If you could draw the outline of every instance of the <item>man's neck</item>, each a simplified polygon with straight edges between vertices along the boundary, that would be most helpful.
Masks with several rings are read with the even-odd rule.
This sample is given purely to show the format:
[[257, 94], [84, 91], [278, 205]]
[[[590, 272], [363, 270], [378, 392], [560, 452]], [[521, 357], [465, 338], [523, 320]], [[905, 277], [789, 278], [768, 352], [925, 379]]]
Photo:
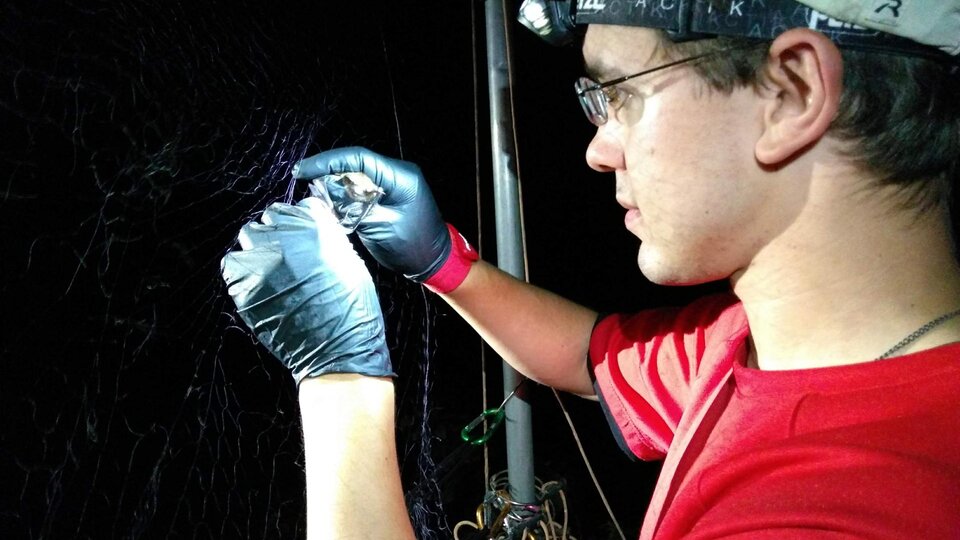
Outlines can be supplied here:
[[[848, 203], [849, 209], [814, 205], [793, 227], [763, 249], [749, 266], [732, 278], [734, 291], [743, 302], [751, 328], [752, 366], [770, 370], [797, 369], [857, 363], [876, 359], [906, 336], [937, 317], [960, 308], [960, 274], [942, 218], [931, 213], [920, 220], [909, 212], [888, 211], [882, 220], [878, 217], [879, 207]], [[936, 327], [899, 352], [908, 353], [960, 340], [960, 317]]]

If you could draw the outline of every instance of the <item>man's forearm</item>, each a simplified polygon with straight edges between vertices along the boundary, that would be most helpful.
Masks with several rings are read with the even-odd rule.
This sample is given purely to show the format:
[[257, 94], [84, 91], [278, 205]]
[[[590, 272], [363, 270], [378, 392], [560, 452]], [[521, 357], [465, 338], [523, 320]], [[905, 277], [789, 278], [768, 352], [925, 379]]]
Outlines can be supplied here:
[[582, 395], [594, 395], [586, 364], [590, 335], [597, 316], [596, 312], [551, 293], [516, 279], [484, 261], [474, 263], [464, 282], [452, 292], [441, 296], [464, 317], [503, 358], [524, 375], [544, 384]]
[[387, 538], [401, 540], [414, 538], [401, 488], [395, 443], [393, 382], [389, 379], [368, 377], [354, 374], [332, 374], [303, 380], [299, 396], [303, 427], [306, 461], [307, 507], [307, 535], [310, 540]]

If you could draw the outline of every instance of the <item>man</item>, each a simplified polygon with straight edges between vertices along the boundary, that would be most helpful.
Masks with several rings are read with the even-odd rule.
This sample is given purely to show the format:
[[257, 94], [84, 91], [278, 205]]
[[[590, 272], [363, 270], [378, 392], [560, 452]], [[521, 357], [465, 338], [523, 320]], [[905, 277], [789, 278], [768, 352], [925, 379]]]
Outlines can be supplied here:
[[[418, 167], [356, 148], [336, 149], [302, 161], [294, 173], [299, 179], [351, 171], [364, 172], [386, 191], [380, 206], [357, 230], [376, 260], [439, 293], [511, 364], [533, 380], [584, 396], [598, 396], [624, 449], [642, 459], [665, 460], [640, 538], [953, 538], [960, 537], [960, 417], [954, 406], [960, 387], [960, 274], [954, 255], [948, 205], [958, 170], [960, 106], [956, 56], [960, 49], [960, 1], [750, 2], [695, 4], [692, 18], [704, 24], [672, 33], [595, 14], [582, 43], [588, 78], [577, 83], [578, 95], [597, 132], [587, 150], [587, 162], [597, 171], [614, 173], [627, 228], [641, 240], [637, 265], [655, 283], [682, 285], [728, 279], [732, 294], [704, 298], [685, 308], [606, 317], [507, 276], [477, 257], [455, 230], [444, 225]], [[264, 225], [249, 224], [263, 239], [240, 234], [246, 251], [226, 257], [225, 275], [244, 319], [301, 380], [300, 389], [307, 454], [308, 530], [318, 537], [402, 538], [412, 536], [400, 498], [392, 436], [392, 393], [378, 307], [363, 267], [321, 206], [309, 200], [296, 207], [276, 206], [264, 213]], [[773, 21], [760, 40], [715, 35], [738, 24], [749, 29]], [[768, 15], [791, 7], [810, 27]], [[374, 506], [382, 520], [360, 519], [352, 509]], [[239, 264], [263, 250], [272, 253], [268, 263]], [[373, 502], [363, 486], [387, 483]], [[325, 403], [337, 403], [343, 416], [324, 416]], [[312, 239], [304, 251], [290, 248], [300, 235]], [[284, 263], [289, 250], [304, 268]], [[734, 20], [752, 10], [749, 24]]]

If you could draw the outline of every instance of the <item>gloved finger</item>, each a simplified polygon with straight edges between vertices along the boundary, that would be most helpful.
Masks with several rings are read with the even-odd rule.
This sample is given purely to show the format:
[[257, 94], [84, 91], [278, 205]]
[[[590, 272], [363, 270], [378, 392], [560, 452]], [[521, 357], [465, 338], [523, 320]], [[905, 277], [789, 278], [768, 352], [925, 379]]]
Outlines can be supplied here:
[[363, 172], [362, 166], [363, 162], [361, 155], [366, 149], [359, 147], [344, 147], [326, 151], [303, 159], [292, 167], [292, 174], [295, 179], [311, 179], [330, 174], [340, 174], [348, 172]]
[[327, 202], [316, 197], [307, 197], [298, 202], [296, 206], [300, 211], [305, 213], [320, 226], [327, 227], [333, 225], [342, 230], [332, 209]]
[[284, 226], [305, 227], [309, 227], [313, 226], [314, 216], [299, 206], [276, 202], [266, 208], [260, 217], [263, 224], [281, 228]]
[[242, 251], [234, 251], [227, 254], [221, 259], [221, 274], [227, 286], [229, 295], [233, 297], [238, 307], [244, 307], [250, 294], [258, 290], [265, 277], [275, 270], [283, 261], [283, 254], [277, 245], [265, 245]]
[[311, 179], [330, 174], [341, 174], [349, 172], [365, 173], [377, 186], [382, 188], [389, 194], [396, 182], [393, 167], [406, 163], [380, 155], [361, 146], [339, 148], [323, 152], [302, 160], [294, 166], [292, 174], [296, 179]]
[[366, 214], [358, 225], [357, 230], [362, 231], [368, 230], [372, 227], [376, 228], [380, 228], [396, 222], [403, 217], [403, 212], [396, 209], [396, 207], [384, 204], [378, 204], [373, 206], [367, 214]]
[[263, 224], [255, 221], [248, 223], [241, 227], [238, 236], [238, 240], [241, 247], [244, 251], [268, 244], [272, 241], [271, 234], [277, 231], [276, 225]]

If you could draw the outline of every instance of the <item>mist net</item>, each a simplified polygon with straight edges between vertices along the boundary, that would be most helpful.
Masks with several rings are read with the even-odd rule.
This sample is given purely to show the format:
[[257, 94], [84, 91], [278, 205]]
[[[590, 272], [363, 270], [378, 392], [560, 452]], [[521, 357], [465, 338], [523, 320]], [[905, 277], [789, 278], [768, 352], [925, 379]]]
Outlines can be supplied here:
[[[14, 0], [0, 4], [0, 119], [4, 140], [0, 149], [0, 303], [3, 307], [0, 436], [0, 538], [298, 538], [305, 529], [302, 445], [294, 383], [284, 368], [259, 347], [236, 317], [219, 276], [219, 260], [233, 245], [238, 228], [272, 202], [302, 196], [290, 179], [290, 168], [300, 157], [340, 144], [363, 144], [396, 156], [406, 144], [404, 89], [417, 96], [424, 91], [416, 74], [432, 61], [392, 49], [422, 7], [400, 8], [389, 2], [274, 2], [202, 0], [81, 1], [46, 2]], [[370, 264], [381, 295], [398, 378], [400, 447], [407, 496], [423, 537], [449, 537], [433, 461], [433, 443], [446, 437], [431, 432], [430, 423], [445, 412], [428, 403], [435, 343], [432, 301], [417, 288]], [[470, 6], [443, 7], [468, 26]], [[469, 30], [458, 38], [467, 69], [470, 51]], [[401, 87], [400, 69], [415, 74]], [[434, 144], [423, 134], [410, 144]]]

